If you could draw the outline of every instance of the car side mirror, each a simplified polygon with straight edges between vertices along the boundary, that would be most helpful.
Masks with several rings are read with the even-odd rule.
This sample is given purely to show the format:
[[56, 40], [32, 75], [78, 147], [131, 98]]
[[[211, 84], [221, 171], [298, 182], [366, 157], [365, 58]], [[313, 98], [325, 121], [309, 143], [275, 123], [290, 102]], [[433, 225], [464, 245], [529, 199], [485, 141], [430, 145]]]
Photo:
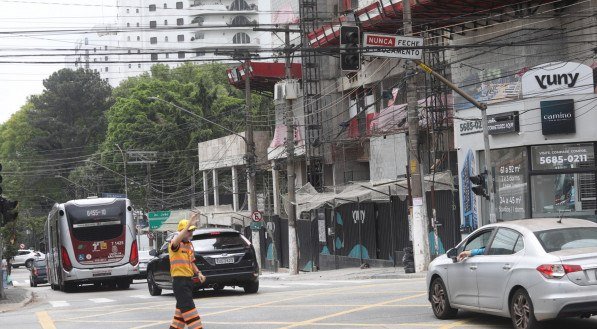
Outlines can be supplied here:
[[158, 253], [155, 249], [153, 249], [149, 251], [149, 255], [155, 257], [159, 254]]
[[457, 257], [458, 255], [457, 253], [457, 249], [455, 248], [450, 248], [447, 253], [447, 257], [451, 258], [454, 263], [458, 262], [457, 261]]

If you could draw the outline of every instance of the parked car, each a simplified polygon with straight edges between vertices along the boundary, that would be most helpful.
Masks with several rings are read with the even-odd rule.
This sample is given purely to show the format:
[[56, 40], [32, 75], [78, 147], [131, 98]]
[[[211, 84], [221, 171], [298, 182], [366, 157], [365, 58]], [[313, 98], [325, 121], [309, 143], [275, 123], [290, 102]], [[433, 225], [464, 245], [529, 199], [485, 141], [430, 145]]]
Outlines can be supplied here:
[[29, 267], [30, 273], [30, 287], [37, 287], [38, 284], [47, 283], [47, 264], [45, 259], [41, 260], [35, 260], [30, 268]]
[[[254, 249], [250, 242], [237, 231], [230, 229], [199, 229], [194, 231], [191, 241], [195, 250], [196, 265], [206, 278], [206, 281], [202, 284], [195, 280], [195, 291], [211, 287], [215, 290], [220, 290], [227, 286], [242, 286], [246, 293], [257, 293], [259, 286], [259, 270]], [[163, 289], [172, 289], [172, 279], [170, 273], [170, 264], [168, 250], [168, 243], [165, 243], [159, 251], [153, 250], [149, 253], [157, 257], [150, 261], [147, 267], [147, 278], [149, 293], [154, 296], [160, 295]]]
[[139, 251], [139, 274], [137, 278], [142, 279], [148, 278], [147, 277], [147, 266], [150, 261], [150, 260], [154, 258], [154, 256], [150, 255], [150, 251]]
[[34, 251], [35, 250], [28, 250], [22, 249], [24, 250], [18, 250], [18, 254], [14, 256], [11, 261], [11, 266], [12, 264], [13, 268], [17, 268], [24, 265], [28, 268], [30, 268], [34, 261], [38, 259], [43, 257], [42, 253]]
[[[511, 221], [483, 226], [471, 234], [456, 247], [431, 262], [427, 276], [428, 296], [435, 316], [440, 319], [452, 318], [461, 309], [511, 318], [514, 329], [536, 329], [540, 321], [558, 318], [579, 316], [585, 319], [597, 313], [597, 224], [586, 220], [567, 218], [543, 218]], [[457, 257], [463, 251], [468, 251], [481, 248], [482, 254], [458, 261]]]

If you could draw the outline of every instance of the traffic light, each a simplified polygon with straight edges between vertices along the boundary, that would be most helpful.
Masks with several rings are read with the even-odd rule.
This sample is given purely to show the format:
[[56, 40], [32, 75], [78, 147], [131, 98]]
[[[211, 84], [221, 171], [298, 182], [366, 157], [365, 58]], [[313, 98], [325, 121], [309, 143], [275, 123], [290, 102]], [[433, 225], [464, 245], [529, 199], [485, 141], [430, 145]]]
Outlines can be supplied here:
[[361, 61], [360, 40], [360, 31], [359, 27], [355, 26], [340, 26], [340, 55], [341, 69], [344, 71], [356, 71], [360, 70]]
[[475, 185], [476, 186], [471, 187], [472, 191], [476, 195], [482, 196], [489, 200], [489, 195], [487, 185], [487, 171], [485, 171], [476, 176], [473, 176], [469, 177], [471, 183]]
[[16, 211], [16, 209], [18, 205], [18, 201], [13, 201], [0, 197], [0, 212], [2, 216], [2, 220], [0, 222], [0, 227], [4, 226], [10, 222], [15, 221], [18, 216], [18, 211]]

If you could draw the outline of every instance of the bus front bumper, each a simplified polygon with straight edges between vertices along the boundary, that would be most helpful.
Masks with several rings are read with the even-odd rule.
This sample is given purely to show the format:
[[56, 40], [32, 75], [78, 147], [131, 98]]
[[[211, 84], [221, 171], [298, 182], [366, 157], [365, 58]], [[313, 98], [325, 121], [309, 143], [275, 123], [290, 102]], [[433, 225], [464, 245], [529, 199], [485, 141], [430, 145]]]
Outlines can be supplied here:
[[139, 275], [139, 270], [137, 265], [134, 266], [129, 263], [123, 265], [112, 267], [96, 268], [92, 269], [78, 268], [74, 268], [68, 272], [63, 269], [63, 277], [65, 281], [72, 282], [76, 281], [81, 283], [90, 282], [94, 282], [118, 279], [128, 278], [132, 279]]

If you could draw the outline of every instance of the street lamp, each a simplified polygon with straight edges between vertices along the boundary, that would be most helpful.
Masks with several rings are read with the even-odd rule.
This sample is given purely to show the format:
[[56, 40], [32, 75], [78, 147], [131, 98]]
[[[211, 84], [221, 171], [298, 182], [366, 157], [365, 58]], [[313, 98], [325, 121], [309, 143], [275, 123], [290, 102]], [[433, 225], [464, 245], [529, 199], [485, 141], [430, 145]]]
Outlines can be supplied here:
[[124, 181], [125, 195], [127, 199], [128, 197], [127, 176], [127, 161], [125, 157], [125, 155], [119, 144], [115, 143], [115, 144], [121, 153], [123, 159], [124, 165]]

